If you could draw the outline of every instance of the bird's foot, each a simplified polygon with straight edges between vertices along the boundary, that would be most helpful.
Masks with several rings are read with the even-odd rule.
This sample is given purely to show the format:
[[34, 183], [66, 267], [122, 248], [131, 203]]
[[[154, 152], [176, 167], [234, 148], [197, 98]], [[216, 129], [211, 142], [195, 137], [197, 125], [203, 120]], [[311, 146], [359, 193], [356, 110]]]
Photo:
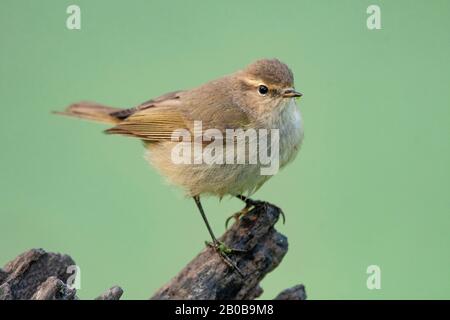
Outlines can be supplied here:
[[254, 209], [262, 208], [266, 209], [269, 206], [276, 208], [279, 212], [282, 218], [282, 221], [284, 225], [286, 220], [283, 210], [279, 207], [273, 204], [266, 201], [256, 200], [243, 196], [239, 196], [237, 197], [246, 203], [245, 207], [240, 211], [227, 218], [226, 223], [226, 228], [228, 225], [229, 221], [233, 218], [236, 220], [238, 220], [243, 216], [249, 212]]
[[233, 220], [237, 221], [251, 210], [252, 206], [247, 204], [246, 205], [244, 208], [230, 216], [226, 219], [225, 224], [225, 228], [228, 229], [228, 227], [230, 220], [235, 219]]
[[243, 278], [244, 278], [244, 274], [243, 273], [236, 264], [230, 257], [231, 254], [236, 253], [245, 253], [248, 251], [243, 249], [231, 248], [229, 247], [224, 243], [218, 240], [216, 240], [212, 242], [205, 241], [206, 245], [214, 249], [228, 266], [233, 269]]

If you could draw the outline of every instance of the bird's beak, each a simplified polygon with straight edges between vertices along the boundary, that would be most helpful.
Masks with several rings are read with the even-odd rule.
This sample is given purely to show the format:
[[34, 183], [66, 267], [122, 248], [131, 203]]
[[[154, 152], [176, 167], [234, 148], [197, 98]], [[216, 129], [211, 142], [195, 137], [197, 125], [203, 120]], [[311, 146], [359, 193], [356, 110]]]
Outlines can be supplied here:
[[283, 95], [284, 98], [290, 98], [301, 97], [303, 94], [299, 92], [292, 88], [289, 88], [284, 90]]

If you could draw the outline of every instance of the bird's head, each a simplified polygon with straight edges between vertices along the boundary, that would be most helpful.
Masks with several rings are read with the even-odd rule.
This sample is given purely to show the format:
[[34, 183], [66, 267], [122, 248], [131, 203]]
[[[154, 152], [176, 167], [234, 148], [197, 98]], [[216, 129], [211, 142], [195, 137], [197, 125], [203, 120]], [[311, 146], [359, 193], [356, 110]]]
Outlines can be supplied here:
[[301, 93], [295, 90], [294, 85], [294, 77], [292, 72], [287, 65], [276, 59], [261, 59], [249, 65], [244, 69], [236, 73], [237, 82], [243, 98], [243, 102], [246, 108], [250, 108], [256, 113], [272, 111], [283, 106], [293, 98], [302, 97]]

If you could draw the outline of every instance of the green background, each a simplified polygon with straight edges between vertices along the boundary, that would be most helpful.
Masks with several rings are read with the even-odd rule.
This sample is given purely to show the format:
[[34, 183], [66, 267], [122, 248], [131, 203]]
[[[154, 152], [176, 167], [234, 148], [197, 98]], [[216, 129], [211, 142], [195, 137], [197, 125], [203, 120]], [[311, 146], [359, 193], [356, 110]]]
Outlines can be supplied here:
[[[115, 106], [131, 106], [171, 90], [189, 88], [241, 68], [259, 57], [276, 57], [290, 65], [296, 75], [296, 86], [304, 95], [300, 102], [305, 124], [305, 141], [299, 157], [254, 196], [281, 205], [287, 216], [287, 223], [276, 227], [289, 238], [290, 250], [280, 266], [263, 281], [264, 298], [271, 298], [284, 288], [304, 282], [310, 299], [450, 298], [450, 197], [450, 89], [450, 1], [113, 1], [0, 1], [0, 145], [0, 266], [32, 246], [70, 254], [81, 268], [81, 298], [92, 298], [115, 283], [123, 286], [126, 298], [144, 299], [173, 276], [201, 249], [208, 235], [193, 202], [168, 185], [144, 162], [142, 144], [135, 140], [101, 134], [105, 126], [51, 115], [50, 110], [60, 110], [73, 101], [92, 100]], [[222, 234], [224, 219], [243, 205], [235, 199], [208, 199], [204, 204], [215, 231]], [[71, 3], [81, 6], [82, 30], [72, 31], [65, 27], [66, 9]], [[366, 7], [371, 4], [381, 5], [382, 30], [369, 31], [366, 26]], [[366, 267], [379, 264], [382, 274], [381, 290], [366, 289]]]

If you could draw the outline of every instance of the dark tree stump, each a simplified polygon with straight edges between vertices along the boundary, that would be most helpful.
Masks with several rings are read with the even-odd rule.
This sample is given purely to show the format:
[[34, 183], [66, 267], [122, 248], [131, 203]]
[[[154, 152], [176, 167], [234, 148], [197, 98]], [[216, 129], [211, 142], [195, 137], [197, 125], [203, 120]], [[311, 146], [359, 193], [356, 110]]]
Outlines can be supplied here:
[[[0, 269], [0, 300], [26, 299], [39, 300], [73, 300], [78, 299], [76, 295], [76, 290], [69, 288], [67, 281], [73, 274], [68, 268], [75, 265], [74, 260], [69, 256], [56, 253], [48, 253], [42, 249], [31, 249], [17, 257], [5, 265], [4, 270]], [[119, 298], [122, 292], [119, 287], [114, 287], [109, 290], [115, 289], [113, 293], [108, 291], [99, 297], [103, 300], [108, 299], [114, 300]]]
[[[226, 264], [213, 248], [206, 247], [185, 267], [172, 279], [155, 293], [150, 299], [254, 299], [261, 295], [263, 291], [259, 284], [264, 277], [278, 266], [287, 252], [288, 246], [287, 238], [275, 230], [274, 225], [278, 220], [281, 210], [276, 207], [268, 204], [254, 209], [237, 221], [220, 239], [229, 247], [246, 250], [246, 252], [232, 254], [231, 258], [242, 272], [244, 277]], [[0, 300], [24, 299], [47, 300], [77, 300], [76, 290], [71, 288], [67, 282], [74, 272], [68, 272], [68, 268], [76, 264], [70, 256], [56, 253], [48, 253], [42, 249], [33, 249], [20, 255], [0, 269]], [[281, 292], [275, 299], [292, 300], [302, 300], [307, 298], [303, 285], [298, 285]], [[96, 298], [96, 300], [119, 300], [124, 290], [115, 285]]]
[[243, 277], [225, 263], [213, 248], [207, 247], [201, 252], [182, 270], [170, 281], [156, 292], [150, 299], [209, 299], [213, 300], [220, 299], [254, 299], [262, 294], [263, 290], [259, 285], [260, 281], [270, 272], [277, 267], [287, 252], [288, 248], [287, 238], [275, 230], [274, 226], [280, 216], [280, 208], [270, 205], [255, 208], [234, 224], [220, 239], [229, 247], [246, 250], [246, 253], [233, 253], [231, 258], [243, 273]]

